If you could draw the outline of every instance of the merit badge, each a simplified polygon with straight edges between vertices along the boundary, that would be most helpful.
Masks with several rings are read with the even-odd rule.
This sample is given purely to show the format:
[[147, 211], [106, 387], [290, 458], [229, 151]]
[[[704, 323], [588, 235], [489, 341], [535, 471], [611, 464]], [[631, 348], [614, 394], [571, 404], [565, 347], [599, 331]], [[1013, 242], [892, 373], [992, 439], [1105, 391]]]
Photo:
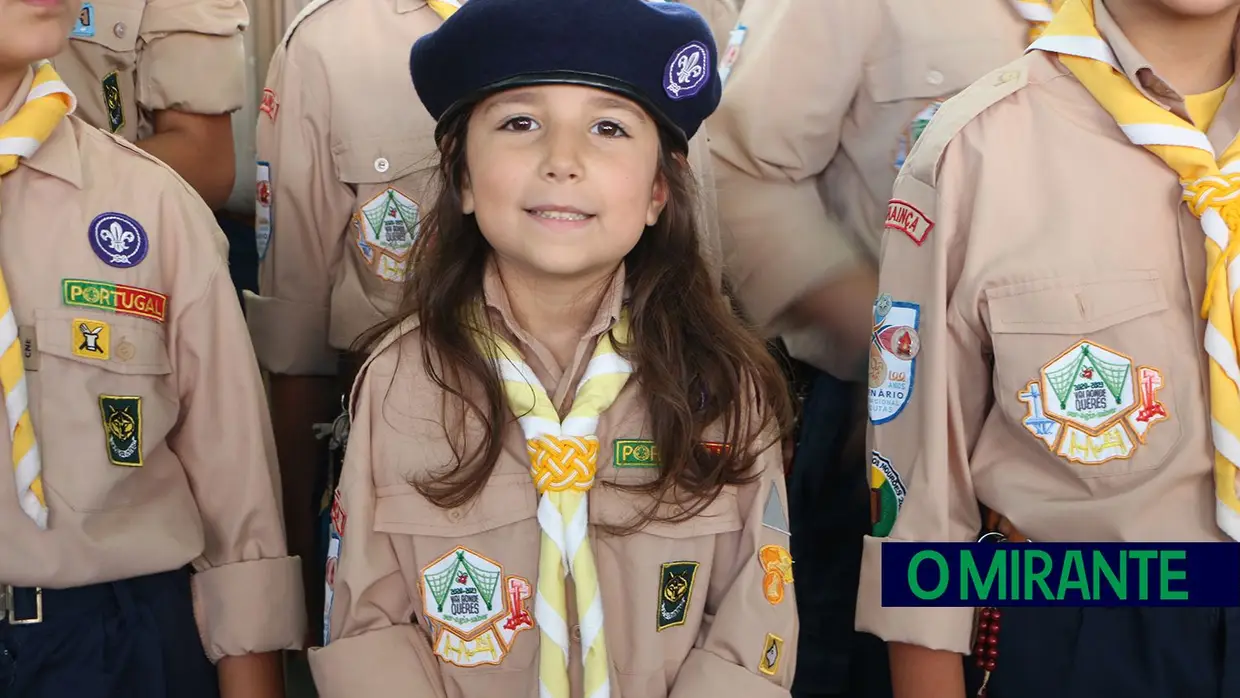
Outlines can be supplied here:
[[659, 464], [657, 458], [657, 448], [652, 440], [617, 439], [613, 443], [613, 465], [617, 468], [657, 468]]
[[378, 276], [392, 282], [403, 281], [407, 267], [407, 260], [418, 233], [420, 225], [420, 212], [419, 205], [403, 193], [393, 188], [389, 188], [362, 206], [355, 220], [359, 250]]
[[77, 356], [91, 359], [106, 360], [110, 359], [110, 328], [108, 323], [83, 319], [75, 319], [71, 321], [72, 341], [72, 353]]
[[784, 507], [781, 501], [777, 487], [773, 483], [769, 489], [768, 500], [765, 506], [762, 520], [763, 526], [785, 535], [790, 535], [788, 528], [788, 523]]
[[1027, 408], [1021, 424], [1051, 451], [1071, 462], [1093, 465], [1130, 457], [1137, 446], [1146, 443], [1148, 431], [1156, 423], [1170, 418], [1168, 410], [1157, 398], [1158, 390], [1163, 387], [1163, 376], [1157, 369], [1145, 366], [1135, 367], [1131, 358], [1087, 340], [1082, 340], [1042, 368], [1037, 379], [1030, 381], [1017, 397]]
[[699, 562], [682, 561], [662, 564], [659, 592], [658, 616], [656, 630], [661, 631], [668, 628], [685, 624]]
[[129, 268], [141, 263], [148, 253], [149, 243], [147, 234], [140, 224], [133, 218], [124, 214], [109, 211], [95, 217], [89, 227], [89, 238], [91, 246], [98, 257], [110, 266], [118, 268]]
[[147, 289], [98, 281], [79, 279], [62, 279], [62, 301], [67, 306], [86, 307], [149, 319], [161, 323], [165, 321], [167, 296]]
[[141, 442], [142, 419], [141, 408], [142, 397], [100, 395], [99, 400], [108, 456], [111, 463], [118, 466], [139, 467], [143, 465], [143, 456]]
[[758, 552], [759, 561], [765, 573], [763, 579], [763, 593], [767, 601], [772, 605], [778, 605], [785, 599], [785, 585], [793, 583], [793, 561], [789, 552], [783, 546], [771, 545], [765, 545]]
[[256, 172], [256, 229], [255, 227], [257, 255], [260, 260], [264, 258], [269, 246], [273, 227], [272, 214], [272, 188], [269, 162], [258, 161]]
[[706, 46], [700, 42], [693, 41], [678, 49], [672, 56], [665, 69], [664, 82], [664, 90], [668, 97], [674, 100], [690, 98], [697, 94], [707, 82], [710, 74], [710, 55]]
[[906, 202], [898, 200], [891, 200], [889, 204], [884, 227], [905, 233], [916, 245], [921, 246], [934, 226], [934, 222], [915, 207]]
[[264, 88], [262, 92], [262, 97], [259, 109], [264, 113], [273, 121], [275, 121], [279, 107], [278, 97], [274, 91], [268, 88]]
[[920, 349], [920, 339], [917, 331], [920, 313], [919, 305], [913, 303], [892, 301], [884, 295], [876, 303], [869, 364], [869, 410], [871, 421], [876, 425], [883, 424], [897, 418], [910, 399], [914, 388], [915, 361]]
[[759, 665], [759, 670], [762, 674], [772, 676], [777, 673], [779, 664], [782, 656], [783, 645], [784, 643], [783, 639], [773, 634], [768, 633], [765, 639], [763, 653]]
[[721, 82], [725, 84], [730, 74], [732, 68], [739, 56], [740, 50], [745, 38], [747, 31], [747, 27], [742, 24], [738, 24], [731, 32], [729, 36], [729, 41], [724, 54], [720, 61], [719, 71]]
[[422, 570], [422, 594], [427, 618], [440, 628], [434, 643], [434, 652], [446, 662], [463, 667], [501, 663], [517, 634], [534, 626], [534, 620], [527, 606], [532, 594], [532, 587], [526, 579], [514, 576], [504, 577], [499, 564], [464, 547], [458, 547]]
[[96, 33], [95, 20], [95, 11], [93, 5], [88, 2], [83, 4], [74, 27], [71, 33], [71, 37], [78, 38], [90, 38], [94, 37]]
[[872, 527], [872, 536], [881, 538], [888, 536], [893, 527], [906, 494], [906, 488], [890, 461], [877, 451], [872, 451], [870, 469], [870, 503]]
[[121, 91], [117, 72], [113, 71], [104, 77], [101, 84], [104, 101], [108, 117], [108, 125], [110, 132], [115, 134], [121, 130], [125, 124]]
[[942, 101], [936, 101], [918, 112], [899, 137], [894, 162], [894, 167], [898, 171], [903, 167], [909, 153], [943, 103]]

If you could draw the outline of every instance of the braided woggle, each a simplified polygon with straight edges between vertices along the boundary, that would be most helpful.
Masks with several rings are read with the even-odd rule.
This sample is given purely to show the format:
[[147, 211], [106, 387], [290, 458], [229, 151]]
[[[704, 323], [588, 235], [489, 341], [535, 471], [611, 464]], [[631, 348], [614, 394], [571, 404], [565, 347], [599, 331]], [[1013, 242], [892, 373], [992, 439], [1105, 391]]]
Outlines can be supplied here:
[[526, 441], [531, 464], [531, 476], [539, 493], [573, 491], [588, 492], [594, 483], [597, 466], [599, 443], [595, 436], [557, 438], [548, 434]]
[[1240, 204], [1240, 172], [1203, 177], [1185, 185], [1184, 199], [1196, 217], [1201, 218], [1208, 209], [1213, 208], [1225, 213], [1230, 207], [1234, 212], [1236, 206]]

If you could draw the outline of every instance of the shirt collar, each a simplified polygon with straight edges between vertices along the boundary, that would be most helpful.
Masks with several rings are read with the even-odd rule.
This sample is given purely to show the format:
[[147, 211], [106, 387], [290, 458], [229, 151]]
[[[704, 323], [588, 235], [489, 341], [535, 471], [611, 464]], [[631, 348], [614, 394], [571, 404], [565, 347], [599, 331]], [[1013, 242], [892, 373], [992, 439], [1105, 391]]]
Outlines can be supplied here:
[[[68, 182], [78, 189], [82, 189], [82, 167], [74, 130], [67, 115], [32, 157], [22, 159], [21, 165]], [[13, 99], [0, 113], [0, 124], [13, 116], [24, 103], [34, 81], [34, 71], [30, 68]]]

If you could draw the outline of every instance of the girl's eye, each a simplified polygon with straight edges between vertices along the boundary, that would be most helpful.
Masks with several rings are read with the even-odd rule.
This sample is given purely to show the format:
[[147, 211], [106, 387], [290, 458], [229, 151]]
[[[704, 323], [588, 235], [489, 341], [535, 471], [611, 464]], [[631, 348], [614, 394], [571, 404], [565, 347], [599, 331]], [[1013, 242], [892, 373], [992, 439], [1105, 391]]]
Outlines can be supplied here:
[[593, 133], [609, 138], [623, 138], [628, 137], [627, 131], [619, 124], [613, 121], [605, 120], [597, 123], [592, 129]]
[[525, 116], [517, 116], [509, 119], [503, 124], [502, 129], [506, 130], [523, 132], [536, 130], [540, 127], [533, 118]]

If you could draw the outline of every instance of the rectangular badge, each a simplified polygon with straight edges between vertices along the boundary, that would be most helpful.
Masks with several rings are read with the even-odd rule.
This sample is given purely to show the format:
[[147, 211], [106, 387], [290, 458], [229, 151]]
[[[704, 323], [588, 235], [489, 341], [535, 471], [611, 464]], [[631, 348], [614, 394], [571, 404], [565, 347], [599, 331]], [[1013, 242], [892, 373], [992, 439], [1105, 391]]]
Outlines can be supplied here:
[[259, 260], [264, 259], [269, 246], [273, 227], [272, 212], [272, 193], [271, 170], [270, 163], [258, 160], [256, 170], [256, 246]]
[[616, 468], [658, 468], [657, 450], [653, 441], [649, 440], [625, 439], [615, 439], [613, 449], [613, 463]]
[[96, 35], [95, 22], [95, 11], [93, 5], [88, 2], [83, 4], [76, 23], [71, 33], [71, 37], [76, 38], [92, 38]]
[[113, 71], [105, 76], [102, 81], [102, 88], [105, 106], [107, 110], [109, 131], [114, 134], [120, 131], [125, 125], [125, 119], [120, 85], [117, 71]]
[[21, 345], [24, 368], [28, 371], [39, 371], [41, 362], [38, 347], [36, 328], [32, 326], [19, 326], [18, 331], [19, 341]]
[[63, 279], [62, 285], [63, 304], [70, 306], [94, 308], [149, 319], [161, 323], [165, 321], [167, 296], [150, 290], [105, 282], [79, 279]]
[[99, 400], [102, 422], [109, 461], [115, 465], [129, 467], [139, 467], [143, 466], [141, 397], [125, 396], [99, 395]]
[[909, 203], [899, 200], [891, 200], [889, 204], [885, 224], [885, 228], [904, 232], [916, 245], [921, 246], [934, 226], [932, 221], [918, 209]]
[[773, 676], [778, 672], [778, 668], [781, 660], [784, 640], [774, 634], [768, 633], [764, 642], [764, 648], [761, 660], [760, 659], [759, 670], [763, 675]]
[[76, 318], [71, 321], [71, 351], [76, 356], [90, 359], [107, 361], [111, 358], [110, 349], [110, 326], [105, 322]]
[[657, 631], [685, 624], [699, 563], [691, 561], [663, 563], [659, 588]]

